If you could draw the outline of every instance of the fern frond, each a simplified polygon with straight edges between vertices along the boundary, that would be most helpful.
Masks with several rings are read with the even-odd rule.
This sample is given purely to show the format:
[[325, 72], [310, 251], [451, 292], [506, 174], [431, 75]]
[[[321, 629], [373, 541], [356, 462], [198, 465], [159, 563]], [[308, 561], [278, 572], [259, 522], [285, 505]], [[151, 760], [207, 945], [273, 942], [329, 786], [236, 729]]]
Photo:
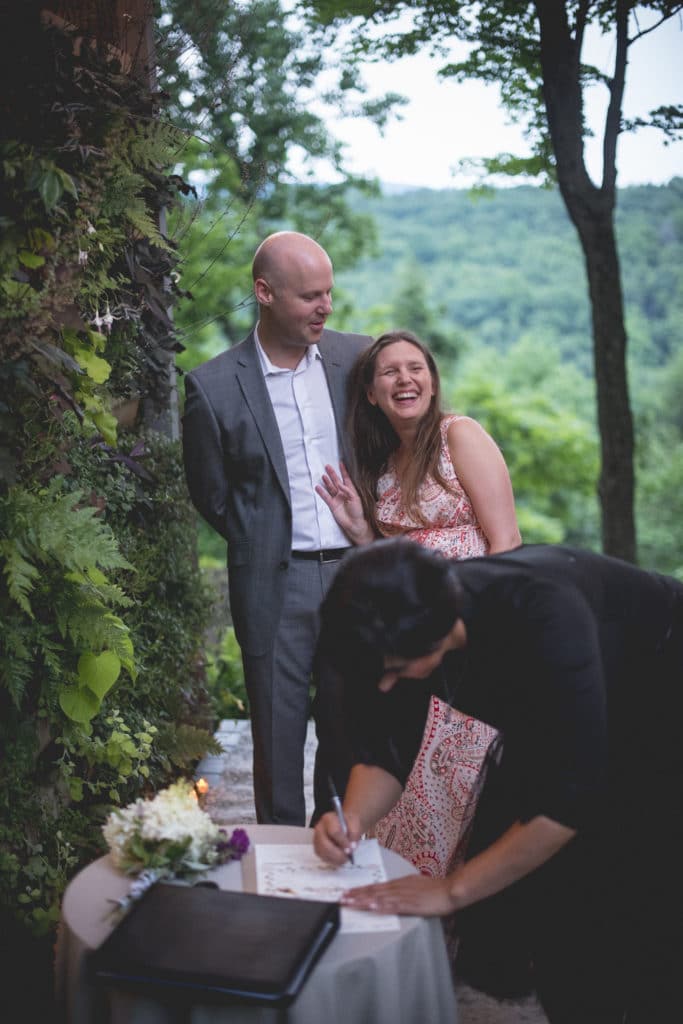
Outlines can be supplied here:
[[161, 752], [177, 767], [186, 768], [191, 766], [207, 754], [219, 754], [223, 751], [217, 740], [206, 730], [187, 724], [174, 725], [169, 724], [158, 731], [157, 742]]
[[0, 687], [7, 691], [14, 706], [19, 709], [25, 692], [32, 678], [32, 665], [30, 660], [26, 659], [0, 657]]
[[106, 625], [106, 647], [117, 654], [123, 666], [134, 680], [138, 676], [134, 657], [134, 651], [129, 629], [119, 617], [110, 612], [103, 617]]
[[72, 588], [67, 588], [56, 597], [55, 610], [62, 635], [68, 638], [77, 649], [99, 650], [110, 649], [115, 651], [121, 658], [120, 649], [126, 659], [131, 655], [128, 646], [122, 637], [127, 635], [128, 631], [121, 619], [111, 613], [104, 604], [85, 599], [83, 594]]
[[2, 640], [2, 647], [0, 655], [0, 687], [7, 690], [14, 705], [19, 709], [24, 694], [32, 675], [32, 660], [31, 647], [28, 641], [31, 631], [21, 630], [19, 623], [11, 620], [5, 623]]
[[80, 495], [76, 493], [57, 496], [49, 505], [38, 508], [31, 534], [34, 538], [36, 558], [48, 556], [67, 570], [84, 570], [93, 565], [105, 569], [132, 568], [120, 552], [115, 538], [109, 527], [96, 516], [95, 509], [88, 507], [78, 508], [74, 506]]
[[5, 564], [3, 570], [7, 579], [8, 592], [12, 598], [27, 615], [33, 618], [33, 614], [28, 597], [33, 588], [34, 582], [40, 575], [39, 570], [26, 559], [22, 554], [19, 547], [6, 540], [0, 544], [0, 552], [4, 558]]
[[141, 197], [137, 197], [130, 202], [125, 211], [126, 217], [142, 238], [148, 238], [158, 247], [171, 251], [171, 247], [161, 234], [159, 228], [146, 203]]
[[93, 566], [106, 570], [133, 568], [120, 552], [116, 539], [109, 526], [97, 516], [94, 507], [76, 507], [82, 496], [80, 492], [63, 493], [61, 479], [55, 478], [47, 488], [37, 494], [18, 487], [10, 489], [1, 511], [7, 523], [7, 539], [3, 541], [3, 547], [7, 546], [8, 555], [18, 550], [19, 555], [36, 567], [55, 563], [67, 571], [84, 571]]
[[45, 668], [47, 672], [51, 677], [56, 678], [62, 677], [64, 673], [64, 646], [46, 636], [41, 639], [40, 651]]
[[133, 600], [126, 595], [119, 585], [111, 583], [104, 574], [89, 566], [85, 572], [73, 572], [65, 574], [65, 578], [79, 586], [84, 601], [99, 605], [130, 607], [134, 604]]
[[128, 158], [133, 166], [141, 167], [147, 170], [157, 170], [167, 162], [169, 151], [173, 151], [185, 141], [185, 134], [174, 125], [160, 120], [150, 122], [133, 135], [129, 136]]

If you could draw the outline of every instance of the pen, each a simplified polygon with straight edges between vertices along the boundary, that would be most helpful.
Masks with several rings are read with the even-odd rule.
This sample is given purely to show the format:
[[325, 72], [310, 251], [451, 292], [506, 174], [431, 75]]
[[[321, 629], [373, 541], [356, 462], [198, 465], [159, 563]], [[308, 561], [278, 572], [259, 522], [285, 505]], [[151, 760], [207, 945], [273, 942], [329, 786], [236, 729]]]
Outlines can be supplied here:
[[[345, 835], [348, 840], [349, 834], [348, 828], [341, 804], [332, 776], [328, 774], [328, 780], [333, 806]], [[351, 864], [355, 864], [352, 851], [348, 855]]]

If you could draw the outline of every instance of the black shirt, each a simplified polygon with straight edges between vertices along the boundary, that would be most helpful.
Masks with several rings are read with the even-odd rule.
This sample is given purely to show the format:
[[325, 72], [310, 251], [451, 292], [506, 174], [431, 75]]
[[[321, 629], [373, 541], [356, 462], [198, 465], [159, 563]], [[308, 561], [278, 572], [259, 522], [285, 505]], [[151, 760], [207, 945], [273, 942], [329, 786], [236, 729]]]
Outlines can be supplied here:
[[[539, 813], [579, 831], [600, 826], [606, 812], [638, 800], [639, 762], [634, 744], [642, 732], [643, 715], [653, 715], [666, 731], [681, 683], [680, 643], [673, 665], [669, 650], [672, 634], [683, 635], [683, 586], [672, 579], [590, 552], [559, 546], [525, 546], [508, 553], [458, 562], [458, 574], [466, 595], [462, 615], [467, 631], [467, 647], [447, 654], [440, 669], [430, 681], [401, 680], [389, 694], [370, 693], [361, 726], [355, 728], [356, 760], [384, 767], [404, 784], [420, 745], [430, 691], [436, 691], [452, 705], [497, 727], [503, 733], [503, 754], [500, 770], [512, 819], [528, 820]], [[666, 756], [667, 739], [654, 745], [650, 757]]]

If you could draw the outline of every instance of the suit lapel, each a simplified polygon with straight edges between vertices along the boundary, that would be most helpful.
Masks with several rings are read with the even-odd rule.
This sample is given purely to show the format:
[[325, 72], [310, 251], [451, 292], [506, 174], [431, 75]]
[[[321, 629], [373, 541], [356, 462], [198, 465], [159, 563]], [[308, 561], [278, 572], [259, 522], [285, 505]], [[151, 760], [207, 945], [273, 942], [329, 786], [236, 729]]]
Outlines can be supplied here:
[[324, 332], [319, 348], [328, 383], [341, 450], [346, 464], [349, 465], [348, 453], [346, 447], [347, 386], [348, 368], [343, 365], [338, 353], [338, 347]]
[[246, 403], [250, 410], [261, 436], [276, 475], [287, 500], [291, 505], [287, 468], [279, 430], [266, 385], [256, 347], [253, 331], [241, 348], [236, 375]]

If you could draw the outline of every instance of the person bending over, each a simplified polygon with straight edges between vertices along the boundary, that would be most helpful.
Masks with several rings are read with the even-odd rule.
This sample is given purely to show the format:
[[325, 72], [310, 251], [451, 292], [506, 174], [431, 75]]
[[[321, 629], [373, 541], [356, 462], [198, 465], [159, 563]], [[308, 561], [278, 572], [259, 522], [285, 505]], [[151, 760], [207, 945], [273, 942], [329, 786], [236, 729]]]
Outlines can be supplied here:
[[349, 554], [324, 601], [317, 656], [341, 675], [355, 761], [343, 802], [350, 838], [343, 834], [335, 814], [325, 814], [314, 828], [314, 847], [322, 860], [342, 865], [350, 849], [398, 799], [420, 743], [429, 693], [440, 674], [454, 705], [501, 730], [504, 748], [498, 766], [489, 773], [478, 807], [467, 859], [444, 879], [415, 875], [345, 893], [345, 905], [384, 913], [450, 915], [463, 922], [464, 950], [469, 928], [475, 936], [478, 911], [492, 928], [491, 904], [513, 913], [520, 941], [528, 944], [537, 992], [551, 1024], [632, 1024], [676, 1019], [675, 987], [683, 946], [683, 818], [680, 791], [683, 757], [678, 728], [683, 664], [683, 584], [607, 556], [562, 546], [523, 546], [511, 552], [454, 562], [404, 539], [382, 540]]

